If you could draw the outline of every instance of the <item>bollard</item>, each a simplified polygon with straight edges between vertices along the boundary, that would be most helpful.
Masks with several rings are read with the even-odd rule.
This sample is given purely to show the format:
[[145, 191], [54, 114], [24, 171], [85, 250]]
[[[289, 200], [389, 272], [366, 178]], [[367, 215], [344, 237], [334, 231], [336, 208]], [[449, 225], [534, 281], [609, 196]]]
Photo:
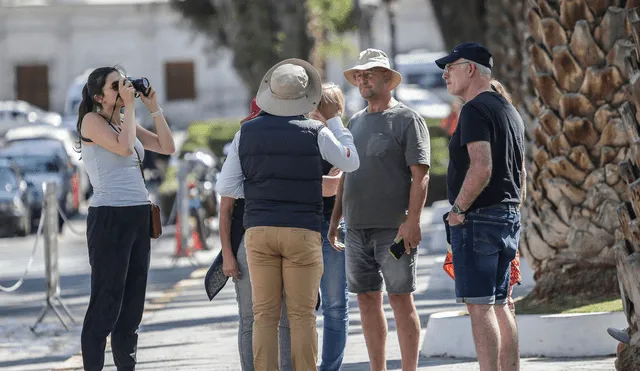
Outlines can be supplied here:
[[58, 222], [57, 199], [56, 195], [57, 189], [55, 182], [43, 183], [43, 206], [40, 218], [44, 218], [44, 225], [43, 234], [44, 238], [45, 270], [45, 275], [47, 290], [46, 294], [48, 298], [54, 298], [60, 294], [60, 289], [58, 259]]
[[72, 322], [76, 322], [75, 321], [68, 308], [63, 302], [60, 295], [60, 276], [58, 262], [58, 221], [57, 188], [55, 182], [51, 181], [43, 184], [43, 205], [40, 218], [44, 218], [43, 233], [46, 289], [44, 306], [31, 330], [35, 331], [36, 326], [43, 320], [49, 309], [53, 310], [56, 315], [67, 331], [69, 328], [56, 306], [56, 302], [60, 305]]
[[177, 213], [177, 218], [178, 222], [176, 226], [177, 229], [176, 234], [177, 244], [174, 256], [174, 263], [181, 257], [185, 256], [190, 258], [192, 265], [197, 265], [197, 262], [194, 263], [193, 251], [189, 243], [188, 239], [191, 234], [189, 219], [190, 220], [188, 193], [187, 177], [188, 175], [188, 165], [186, 161], [183, 160], [179, 162], [177, 175], [178, 181], [178, 187], [176, 195]]

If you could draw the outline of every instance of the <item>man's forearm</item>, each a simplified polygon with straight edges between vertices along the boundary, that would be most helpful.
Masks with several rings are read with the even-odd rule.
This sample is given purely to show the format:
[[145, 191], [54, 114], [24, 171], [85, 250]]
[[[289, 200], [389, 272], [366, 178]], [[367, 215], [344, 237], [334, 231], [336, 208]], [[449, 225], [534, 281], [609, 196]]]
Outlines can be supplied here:
[[[231, 238], [231, 225], [234, 199], [223, 197], [221, 203], [220, 207], [219, 224], [219, 234], [223, 253], [232, 253]], [[231, 202], [231, 206], [227, 205]]]
[[468, 210], [476, 199], [482, 192], [489, 183], [491, 175], [491, 169], [483, 167], [470, 167], [467, 173], [460, 191], [456, 199], [455, 204], [464, 211]]
[[429, 181], [429, 176], [427, 173], [423, 178], [419, 179], [414, 178], [411, 185], [410, 190], [410, 194], [407, 219], [419, 222], [421, 215], [423, 209], [426, 201]]
[[344, 186], [344, 180], [345, 174], [342, 174], [338, 186], [334, 206], [331, 217], [331, 224], [337, 225], [340, 221], [342, 217], [343, 212], [342, 207], [342, 202]]
[[331, 197], [336, 195], [340, 179], [340, 178], [339, 174], [338, 176], [323, 176], [322, 187], [323, 198], [324, 197]]

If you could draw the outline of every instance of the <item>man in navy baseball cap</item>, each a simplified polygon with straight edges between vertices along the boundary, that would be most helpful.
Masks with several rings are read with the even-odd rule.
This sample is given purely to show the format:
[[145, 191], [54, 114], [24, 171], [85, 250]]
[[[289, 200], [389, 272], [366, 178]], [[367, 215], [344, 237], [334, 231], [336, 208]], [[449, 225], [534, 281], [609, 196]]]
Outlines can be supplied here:
[[[464, 103], [459, 115], [456, 128], [450, 139], [447, 178], [448, 198], [452, 207], [446, 218], [448, 224], [455, 277], [455, 292], [458, 303], [465, 303], [469, 314], [477, 357], [481, 370], [519, 370], [519, 346], [516, 319], [508, 308], [511, 264], [516, 256], [521, 225], [520, 206], [525, 195], [526, 181], [524, 126], [522, 119], [514, 106], [491, 86], [491, 53], [478, 43], [464, 43], [455, 47], [449, 55], [436, 61], [437, 65], [444, 70], [442, 76], [446, 83], [448, 94], [462, 98]], [[479, 233], [483, 236], [482, 240], [463, 237]], [[500, 219], [501, 226], [497, 227], [490, 221]]]
[[464, 59], [468, 61], [475, 62], [490, 69], [493, 67], [493, 63], [492, 54], [481, 44], [473, 42], [465, 42], [454, 47], [450, 54], [435, 61], [435, 62], [441, 69], [445, 69], [445, 66], [454, 62], [460, 59]]

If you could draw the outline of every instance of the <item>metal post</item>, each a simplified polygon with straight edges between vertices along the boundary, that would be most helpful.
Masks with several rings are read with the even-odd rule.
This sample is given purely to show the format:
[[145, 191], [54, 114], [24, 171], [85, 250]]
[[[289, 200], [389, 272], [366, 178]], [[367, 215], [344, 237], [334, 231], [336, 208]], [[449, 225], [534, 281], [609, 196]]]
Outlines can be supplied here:
[[358, 11], [359, 39], [359, 49], [364, 50], [368, 48], [374, 47], [374, 36], [372, 32], [372, 22], [379, 5], [380, 0], [356, 0], [355, 6]]
[[46, 294], [44, 306], [31, 330], [35, 331], [36, 326], [42, 321], [49, 309], [53, 310], [56, 315], [67, 331], [69, 328], [55, 304], [55, 302], [61, 305], [63, 309], [72, 322], [76, 322], [73, 317], [60, 297], [60, 276], [58, 262], [58, 222], [57, 191], [55, 182], [51, 181], [43, 184], [43, 203], [41, 216], [44, 220], [43, 232], [46, 288]]
[[[177, 174], [178, 182], [178, 187], [176, 195], [177, 209], [177, 214], [180, 221], [180, 247], [185, 250], [186, 256], [190, 257], [192, 265], [194, 265], [194, 260], [192, 248], [189, 245], [189, 238], [191, 234], [190, 222], [189, 201], [187, 180], [188, 172], [188, 165], [185, 160], [181, 160], [178, 165], [178, 170]], [[174, 262], [181, 256], [177, 253], [174, 257]]]
[[[387, 9], [389, 21], [390, 41], [390, 53], [389, 60], [391, 69], [395, 69], [395, 59], [397, 54], [396, 37], [396, 28], [395, 5], [395, 0], [385, 0], [387, 4]], [[395, 90], [391, 93], [394, 98], [396, 97]]]
[[56, 194], [57, 188], [55, 182], [48, 182], [43, 185], [43, 207], [41, 217], [45, 217], [44, 224], [44, 240], [45, 262], [45, 275], [47, 286], [47, 299], [56, 297], [60, 292], [59, 282], [58, 257], [58, 223], [57, 200]]

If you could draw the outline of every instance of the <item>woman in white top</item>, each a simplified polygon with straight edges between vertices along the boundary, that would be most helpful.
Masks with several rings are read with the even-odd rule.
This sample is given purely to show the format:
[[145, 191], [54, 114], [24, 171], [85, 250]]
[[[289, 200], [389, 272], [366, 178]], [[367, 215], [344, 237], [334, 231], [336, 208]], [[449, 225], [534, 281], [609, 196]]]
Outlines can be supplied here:
[[[150, 86], [136, 88], [114, 67], [101, 67], [91, 73], [83, 89], [77, 127], [83, 159], [94, 193], [91, 199], [87, 220], [87, 238], [91, 271], [91, 297], [83, 325], [81, 342], [84, 370], [102, 370], [107, 336], [111, 333], [111, 346], [116, 367], [120, 371], [135, 369], [138, 329], [143, 313], [150, 257], [150, 204], [147, 190], [140, 166], [145, 149], [163, 154], [172, 154], [175, 150], [175, 145], [169, 128], [158, 103], [156, 93]], [[135, 98], [139, 95], [154, 119], [155, 133], [145, 129], [135, 123]]]

